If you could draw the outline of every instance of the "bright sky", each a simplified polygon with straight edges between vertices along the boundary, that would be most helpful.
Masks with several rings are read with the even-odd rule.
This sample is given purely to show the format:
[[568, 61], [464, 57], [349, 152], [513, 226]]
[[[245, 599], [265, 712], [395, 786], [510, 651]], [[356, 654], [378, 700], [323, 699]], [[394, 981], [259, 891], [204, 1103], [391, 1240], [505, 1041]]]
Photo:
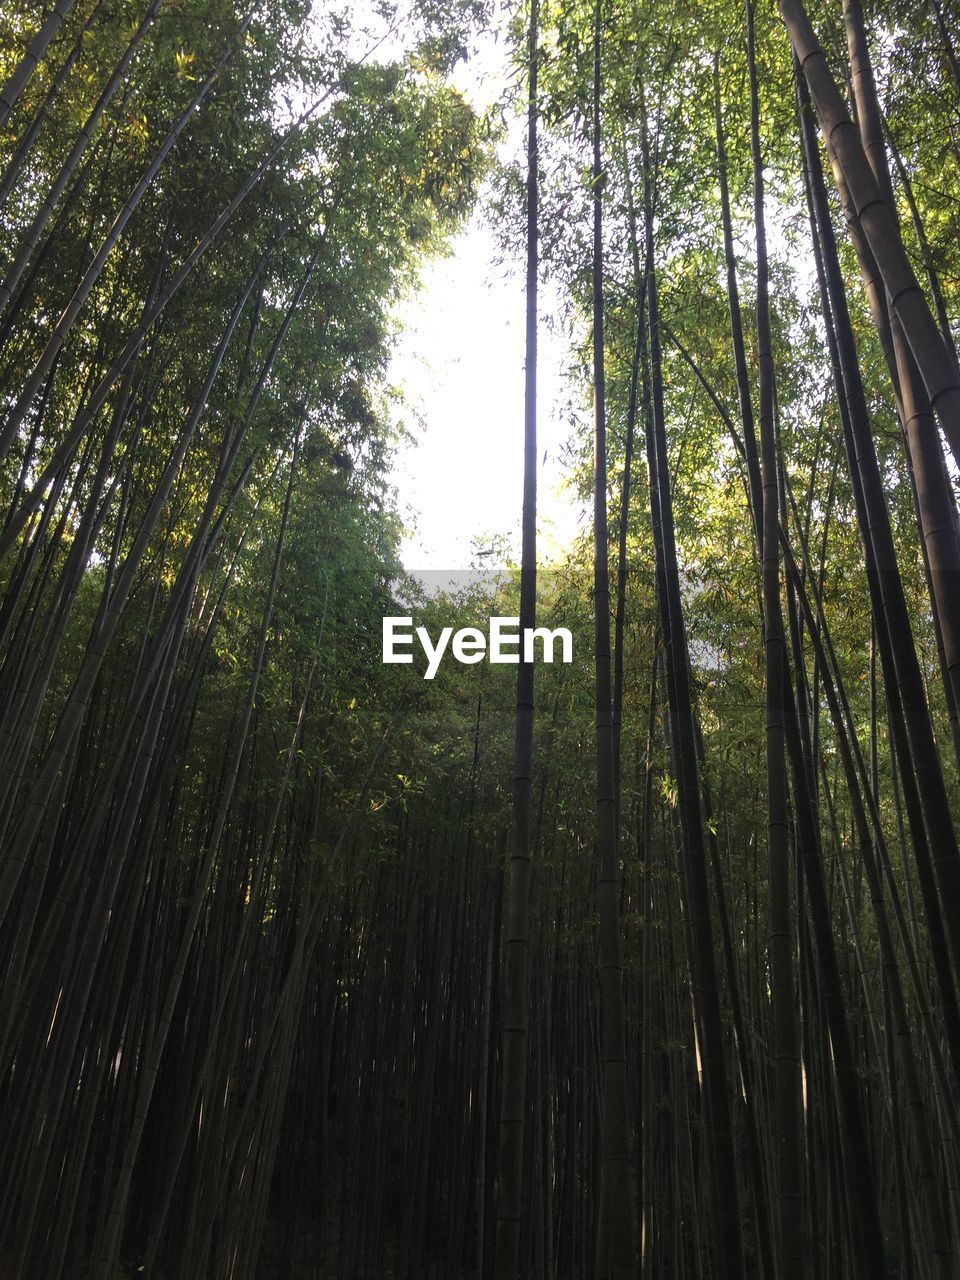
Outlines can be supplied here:
[[[421, 422], [406, 414], [407, 426], [413, 426], [416, 442], [401, 448], [393, 475], [408, 533], [402, 556], [408, 570], [468, 568], [476, 541], [486, 546], [494, 535], [506, 536], [514, 553], [518, 545], [522, 489], [524, 342], [524, 291], [522, 278], [494, 266], [494, 238], [478, 213], [458, 239], [452, 256], [428, 267], [422, 291], [402, 308], [401, 317], [405, 327], [392, 363], [390, 380], [404, 389], [406, 400]], [[539, 344], [539, 498], [540, 560], [552, 559], [575, 535], [583, 505], [563, 484], [562, 454], [569, 427], [552, 411], [560, 389], [561, 342], [541, 329]]]
[[[409, 410], [402, 417], [417, 439], [400, 450], [392, 476], [408, 533], [403, 546], [403, 560], [408, 570], [457, 570], [471, 566], [476, 546], [488, 546], [493, 536], [507, 537], [512, 554], [518, 553], [522, 489], [524, 340], [525, 293], [522, 269], [495, 265], [496, 243], [481, 206], [453, 244], [450, 256], [427, 266], [421, 292], [404, 304], [397, 316], [404, 328], [391, 365], [390, 382], [402, 389]], [[563, 342], [541, 326], [538, 342], [539, 560], [552, 560], [573, 540], [583, 517], [583, 505], [563, 484], [563, 452], [570, 428], [555, 411], [561, 388]], [[476, 57], [458, 68], [458, 86], [479, 109], [495, 100], [504, 82], [506, 51], [504, 44], [487, 37]], [[505, 147], [523, 144], [523, 123], [519, 121]], [[541, 287], [540, 314], [553, 308], [549, 289]]]

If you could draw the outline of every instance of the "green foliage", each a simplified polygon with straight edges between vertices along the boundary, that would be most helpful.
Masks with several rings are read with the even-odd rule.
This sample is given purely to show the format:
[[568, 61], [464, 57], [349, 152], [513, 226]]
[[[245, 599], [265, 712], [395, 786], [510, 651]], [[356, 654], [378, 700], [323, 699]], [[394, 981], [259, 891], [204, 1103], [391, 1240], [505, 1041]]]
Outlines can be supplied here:
[[[468, 217], [486, 180], [505, 256], [523, 248], [524, 170], [493, 158], [490, 121], [480, 120], [449, 78], [491, 13], [481, 0], [322, 6], [166, 0], [72, 174], [0, 320], [0, 410], [5, 420], [118, 213], [205, 76], [233, 51], [110, 252], [0, 467], [3, 512], [24, 510], [38, 477], [47, 477], [0, 567], [0, 826], [9, 851], [0, 871], [4, 1010], [23, 1008], [0, 1034], [7, 1218], [0, 1261], [49, 1278], [102, 1273], [290, 1277], [301, 1246], [311, 1273], [396, 1275], [479, 1273], [484, 1245], [470, 1234], [492, 1214], [481, 1161], [497, 1096], [496, 926], [511, 820], [516, 668], [443, 662], [435, 680], [379, 662], [382, 616], [408, 612], [433, 632], [519, 612], [516, 566], [439, 594], [410, 579], [400, 561], [400, 522], [386, 478], [395, 443], [385, 381], [397, 305]], [[746, 497], [723, 250], [714, 94], [719, 96], [750, 379], [756, 384], [756, 271], [744, 23], [739, 5], [616, 2], [602, 9], [604, 277], [612, 570], [637, 335], [643, 332], [643, 207], [652, 205], [664, 351], [662, 383], [688, 645], [719, 878], [729, 899], [733, 967], [742, 977], [761, 1101], [769, 1092], [763, 648], [760, 579]], [[628, 511], [619, 786], [625, 972], [646, 1124], [664, 1168], [663, 1274], [711, 1274], [699, 1178], [701, 1114], [678, 852], [680, 791], [663, 686], [641, 380]], [[877, 805], [896, 880], [913, 901], [914, 873], [872, 661], [866, 578], [809, 244], [789, 44], [771, 5], [756, 10], [779, 444], [788, 535], [808, 589], [820, 597], [863, 753], [875, 752]], [[549, 1012], [534, 1045], [544, 1072], [539, 1186], [559, 1168], [549, 1230], [577, 1258], [591, 1234], [598, 1083], [594, 1068], [594, 720], [591, 551], [583, 542], [539, 575], [538, 623], [574, 631], [574, 665], [537, 666], [532, 993]], [[878, 0], [868, 12], [907, 245], [954, 331], [960, 319], [960, 154], [954, 65], [934, 7]], [[571, 337], [566, 387], [575, 483], [590, 492], [590, 100], [594, 6], [545, 0], [540, 8], [541, 270], [562, 301], [549, 321]], [[0, 168], [24, 160], [0, 216], [0, 273], [8, 270], [144, 11], [122, 2], [75, 6], [0, 134]], [[798, 629], [819, 771], [815, 787], [835, 925], [883, 1170], [890, 1173], [888, 1103], [871, 1043], [882, 1024], [860, 997], [882, 1004], [876, 932], [867, 914], [836, 738], [806, 625]], [[912, 489], [882, 355], [847, 247], [842, 261], [895, 540], [938, 732], [949, 737]], [[802, 950], [813, 1151], [829, 1131], [834, 1104], [809, 952]], [[74, 445], [65, 444], [152, 304], [269, 156], [250, 191], [145, 332]], [[0, 83], [15, 69], [40, 12], [14, 3], [0, 12]], [[513, 75], [503, 117], [525, 110], [525, 11], [517, 6], [511, 28]], [[836, 71], [846, 64], [836, 14], [819, 15]], [[366, 1239], [352, 1193], [376, 1225]], [[235, 307], [237, 329], [214, 366]], [[687, 1250], [671, 1271], [668, 1240]]]

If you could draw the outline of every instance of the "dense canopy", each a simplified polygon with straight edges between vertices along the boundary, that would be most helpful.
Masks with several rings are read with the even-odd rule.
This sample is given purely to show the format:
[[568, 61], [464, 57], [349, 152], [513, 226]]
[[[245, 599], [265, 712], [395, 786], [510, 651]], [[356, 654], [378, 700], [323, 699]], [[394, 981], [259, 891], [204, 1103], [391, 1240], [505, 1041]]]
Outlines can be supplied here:
[[[387, 2], [350, 7], [305, 0], [12, 0], [0, 16], [0, 1275], [15, 1280], [457, 1280], [847, 1280], [944, 1280], [960, 1274], [960, 596], [960, 10], [949, 0]], [[438, 591], [403, 560], [402, 498], [391, 481], [406, 412], [389, 358], [424, 267], [481, 222], [491, 226], [526, 296], [521, 475], [503, 466], [521, 530], [514, 554]], [[383, 618], [403, 616], [428, 629], [486, 627], [493, 615], [572, 632], [573, 663], [457, 661], [382, 663]], [[570, 485], [592, 501], [593, 525], [554, 562], [537, 561], [538, 424], [550, 413], [570, 422]], [[545, 325], [570, 339], [559, 401], [538, 389], [537, 336]], [[503, 98], [484, 111], [465, 84], [499, 58]], [[458, 493], [473, 483], [467, 464], [440, 481]]]

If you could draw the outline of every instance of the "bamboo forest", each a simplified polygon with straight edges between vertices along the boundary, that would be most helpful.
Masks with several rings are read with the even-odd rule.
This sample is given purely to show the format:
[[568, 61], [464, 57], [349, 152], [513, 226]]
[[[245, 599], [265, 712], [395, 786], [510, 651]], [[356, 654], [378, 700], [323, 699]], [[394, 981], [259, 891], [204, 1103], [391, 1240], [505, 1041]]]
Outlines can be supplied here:
[[[0, 9], [0, 1280], [957, 1280], [960, 1257], [960, 2], [939, 0], [5, 0]], [[468, 251], [484, 255], [480, 283], [454, 299], [467, 327], [419, 350], [416, 378], [397, 372], [436, 273]], [[446, 502], [430, 566], [410, 548], [420, 520], [402, 476], [420, 469], [422, 491]], [[429, 411], [439, 378], [460, 389], [448, 411]], [[448, 461], [429, 470], [423, 440], [446, 440]], [[483, 370], [477, 390], [455, 380], [468, 356]], [[488, 287], [511, 313], [488, 324]], [[580, 516], [547, 536], [558, 509]]]

